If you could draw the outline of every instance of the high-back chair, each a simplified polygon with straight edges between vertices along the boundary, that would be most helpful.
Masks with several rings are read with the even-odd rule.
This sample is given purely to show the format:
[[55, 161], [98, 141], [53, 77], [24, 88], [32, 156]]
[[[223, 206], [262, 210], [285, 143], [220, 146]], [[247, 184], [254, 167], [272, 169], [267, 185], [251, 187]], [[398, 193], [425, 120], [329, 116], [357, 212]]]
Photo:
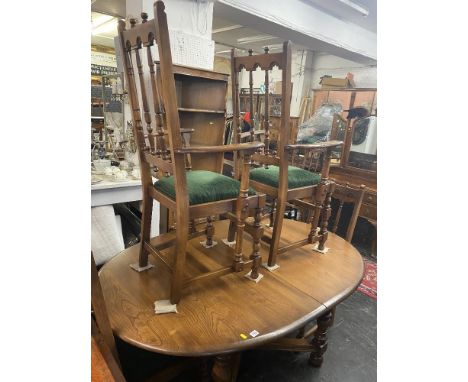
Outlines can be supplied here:
[[[165, 300], [156, 303], [156, 313], [160, 302], [161, 311], [175, 311], [175, 306], [180, 300], [183, 286], [192, 281], [224, 275], [232, 271], [242, 271], [244, 264], [252, 263], [251, 277], [256, 278], [260, 258], [254, 237], [254, 250], [249, 261], [244, 258], [242, 251], [242, 242], [244, 223], [249, 208], [260, 208], [264, 196], [256, 195], [248, 186], [250, 155], [264, 145], [260, 142], [217, 146], [185, 146], [182, 141], [166, 14], [163, 1], [155, 1], [154, 6], [155, 20], [148, 20], [147, 14], [142, 14], [142, 23], [137, 25], [135, 20], [131, 20], [131, 28], [127, 30], [124, 21], [119, 22], [119, 37], [132, 115], [134, 134], [137, 143], [141, 173], [143, 200], [141, 244], [138, 263], [131, 266], [138, 271], [143, 271], [153, 266], [148, 261], [149, 252], [158, 258], [172, 271], [170, 302]], [[208, 218], [205, 246], [210, 247], [216, 244], [213, 240], [214, 231], [211, 216], [235, 212], [237, 241], [234, 250], [225, 245], [225, 250], [233, 252], [233, 265], [185, 280], [183, 276], [187, 252], [187, 241], [201, 233], [188, 225], [195, 218]], [[226, 151], [237, 152], [242, 160], [243, 171], [238, 180], [208, 171], [192, 171], [187, 168], [186, 156], [209, 153], [218, 154]], [[155, 245], [150, 244], [150, 229], [153, 200], [159, 201], [163, 206], [176, 213], [176, 224], [175, 235], [166, 235]], [[152, 48], [156, 43], [159, 55], [160, 75], [157, 79]], [[173, 258], [168, 260], [159, 254], [161, 249], [175, 247]], [[164, 175], [153, 185], [152, 174]], [[166, 148], [166, 134], [168, 143]]]
[[[236, 142], [240, 142], [242, 135], [239, 123], [240, 119], [239, 100], [239, 73], [244, 69], [249, 72], [250, 100], [250, 108], [253, 109], [253, 72], [259, 67], [265, 74], [265, 101], [264, 114], [255, 116], [251, 114], [251, 119], [256, 117], [265, 134], [251, 135], [252, 139], [263, 136], [265, 146], [262, 150], [252, 155], [252, 160], [262, 166], [250, 171], [250, 185], [256, 190], [268, 195], [276, 201], [276, 212], [274, 219], [267, 268], [272, 271], [277, 268], [277, 255], [290, 249], [318, 242], [318, 251], [324, 251], [327, 237], [327, 223], [330, 210], [330, 195], [333, 189], [333, 182], [328, 179], [329, 172], [331, 151], [343, 143], [338, 141], [323, 142], [315, 144], [290, 144], [290, 104], [292, 88], [291, 79], [291, 42], [287, 41], [283, 45], [283, 52], [270, 53], [267, 47], [264, 54], [253, 55], [251, 49], [248, 56], [236, 56], [233, 48], [231, 55], [233, 114], [233, 130], [237, 131]], [[312, 222], [309, 236], [298, 242], [279, 248], [280, 237], [286, 202], [296, 199], [312, 197], [319, 202], [316, 206], [316, 217]], [[275, 151], [270, 149], [269, 92], [269, 70], [276, 66], [282, 70], [282, 84], [281, 121], [279, 129], [279, 135]], [[320, 175], [294, 166], [289, 166], [290, 156], [293, 150], [298, 149], [319, 152], [323, 155], [323, 163]], [[236, 178], [240, 177], [240, 156], [236, 155]], [[317, 231], [320, 213], [322, 213], [320, 232]]]
[[[335, 212], [331, 214], [331, 218], [328, 225], [329, 231], [336, 233], [342, 221], [343, 213], [342, 215], [344, 204], [351, 205], [352, 208], [350, 217], [345, 228], [345, 239], [349, 242], [351, 242], [359, 214], [366, 188], [365, 184], [358, 187], [346, 183], [345, 185], [339, 184], [335, 184], [334, 190], [331, 196], [333, 201], [333, 199], [337, 201], [337, 206]], [[300, 201], [293, 201], [289, 203], [301, 212], [299, 220], [308, 223], [314, 218], [314, 208], [309, 208], [309, 205], [305, 205]], [[310, 204], [314, 204], [313, 198], [305, 201]]]

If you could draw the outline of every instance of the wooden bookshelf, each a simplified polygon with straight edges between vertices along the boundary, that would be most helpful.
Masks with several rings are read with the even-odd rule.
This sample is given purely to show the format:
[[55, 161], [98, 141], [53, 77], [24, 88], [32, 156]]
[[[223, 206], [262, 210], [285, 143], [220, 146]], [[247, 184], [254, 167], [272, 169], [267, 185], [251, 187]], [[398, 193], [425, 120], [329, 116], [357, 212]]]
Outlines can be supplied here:
[[[174, 65], [173, 69], [175, 78], [180, 124], [182, 129], [194, 129], [190, 139], [190, 146], [205, 145], [223, 145], [225, 123], [226, 101], [226, 97], [228, 82], [228, 75], [221, 73], [178, 65]], [[204, 154], [191, 156], [192, 170], [206, 170], [218, 172], [222, 172], [223, 158], [223, 153], [218, 154]]]

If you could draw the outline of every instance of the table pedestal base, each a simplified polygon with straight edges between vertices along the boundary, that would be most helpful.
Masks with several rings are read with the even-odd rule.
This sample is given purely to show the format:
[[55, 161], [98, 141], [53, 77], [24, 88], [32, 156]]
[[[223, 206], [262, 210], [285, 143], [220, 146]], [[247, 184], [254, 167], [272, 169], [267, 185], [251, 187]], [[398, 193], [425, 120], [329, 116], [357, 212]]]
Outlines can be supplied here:
[[212, 377], [214, 382], [235, 382], [237, 378], [238, 371], [240, 363], [240, 359], [241, 353], [231, 353], [233, 354], [222, 355], [216, 356], [212, 371]]

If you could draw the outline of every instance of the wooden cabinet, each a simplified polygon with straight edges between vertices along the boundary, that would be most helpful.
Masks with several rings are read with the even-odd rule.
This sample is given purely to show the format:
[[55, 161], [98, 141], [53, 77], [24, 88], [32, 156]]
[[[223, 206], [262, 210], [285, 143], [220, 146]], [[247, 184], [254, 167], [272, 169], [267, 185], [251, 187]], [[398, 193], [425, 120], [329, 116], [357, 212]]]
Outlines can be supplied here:
[[[175, 78], [177, 99], [181, 129], [195, 129], [190, 138], [190, 146], [205, 145], [223, 145], [225, 121], [226, 96], [228, 80], [228, 75], [221, 73], [188, 67], [184, 66], [174, 65], [173, 69]], [[217, 172], [222, 172], [223, 158], [223, 153], [191, 155], [192, 170], [205, 170]]]
[[[225, 123], [227, 86], [229, 76], [226, 74], [200, 69], [177, 65], [173, 65], [176, 89], [177, 103], [181, 129], [191, 129], [195, 130], [183, 139], [192, 146], [219, 146], [223, 145]], [[202, 154], [191, 155], [190, 161], [192, 170], [206, 170], [221, 173], [223, 165], [223, 153]], [[175, 223], [175, 217], [173, 213], [169, 213], [166, 207], [161, 206], [160, 217], [160, 232], [167, 232], [168, 227], [173, 227]]]

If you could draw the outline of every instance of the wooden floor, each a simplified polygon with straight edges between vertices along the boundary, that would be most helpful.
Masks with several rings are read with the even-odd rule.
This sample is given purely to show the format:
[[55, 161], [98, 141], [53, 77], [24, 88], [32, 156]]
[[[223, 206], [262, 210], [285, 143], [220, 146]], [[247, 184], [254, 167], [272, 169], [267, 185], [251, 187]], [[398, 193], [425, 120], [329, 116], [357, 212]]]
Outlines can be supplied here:
[[[207, 281], [195, 283], [188, 286], [178, 306], [179, 314], [154, 315], [154, 300], [168, 299], [170, 274], [158, 259], [151, 258], [157, 267], [142, 273], [135, 272], [128, 265], [137, 261], [138, 246], [129, 248], [106, 264], [101, 271], [100, 278], [114, 333], [125, 341], [145, 349], [164, 354], [194, 356], [218, 354], [253, 347], [282, 336], [296, 329], [309, 320], [316, 317], [352, 293], [362, 277], [363, 265], [359, 252], [343, 239], [335, 235], [330, 235], [326, 245], [331, 249], [325, 255], [312, 251], [311, 246], [306, 246], [279, 256], [279, 269], [272, 273], [262, 268], [263, 280], [256, 284], [244, 277], [248, 270]], [[219, 245], [207, 250], [198, 243], [204, 238], [196, 238], [190, 241], [187, 276], [192, 277], [199, 272], [228, 264], [232, 261], [223, 249], [222, 238], [226, 237], [228, 221], [215, 222], [215, 239]], [[282, 245], [306, 237], [308, 230], [307, 224], [285, 219], [282, 240]], [[246, 236], [243, 253], [248, 256], [252, 251], [250, 239]], [[260, 252], [266, 262], [268, 247], [264, 244]], [[255, 329], [260, 334], [254, 338], [250, 333]], [[248, 337], [242, 340], [242, 334]]]

